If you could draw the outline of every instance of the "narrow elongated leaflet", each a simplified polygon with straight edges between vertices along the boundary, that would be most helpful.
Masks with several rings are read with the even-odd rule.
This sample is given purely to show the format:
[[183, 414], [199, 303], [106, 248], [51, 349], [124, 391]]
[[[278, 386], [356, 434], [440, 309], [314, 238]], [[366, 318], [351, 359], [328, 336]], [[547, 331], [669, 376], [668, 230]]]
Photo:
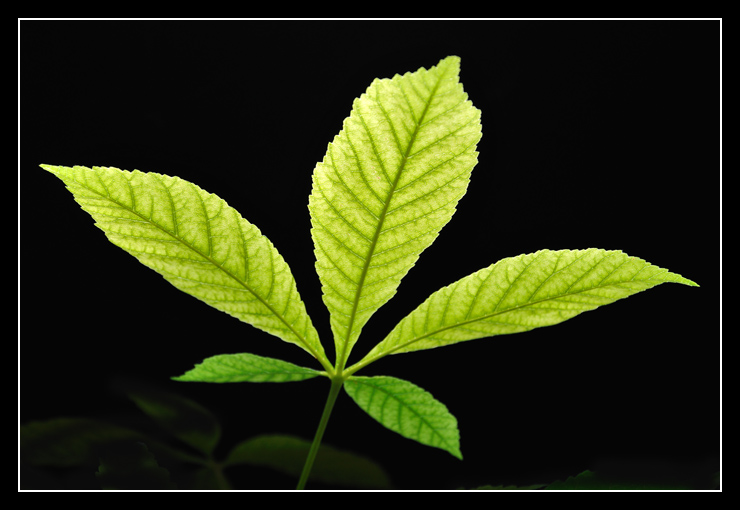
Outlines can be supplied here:
[[93, 218], [111, 242], [133, 255], [142, 263], [158, 272], [177, 288], [224, 312], [306, 350], [326, 367], [330, 367], [317, 333], [305, 309], [289, 267], [269, 240], [253, 225], [244, 219], [222, 199], [185, 180], [160, 174], [101, 167], [69, 167], [42, 165], [44, 169], [59, 177], [73, 194], [75, 199]]
[[387, 355], [433, 348], [468, 340], [525, 331], [562, 322], [579, 314], [616, 301], [665, 282], [671, 282], [694, 286], [699, 286], [690, 280], [620, 251], [588, 249], [580, 250], [541, 251], [504, 259], [433, 293], [428, 299], [406, 317], [360, 362], [356, 364], [358, 368]]
[[343, 366], [363, 327], [373, 313], [394, 295], [400, 281], [453, 215], [457, 203], [466, 191], [472, 169], [477, 162], [476, 145], [481, 136], [480, 111], [473, 107], [458, 80], [460, 61], [459, 57], [448, 57], [432, 68], [373, 82], [364, 94], [354, 101], [351, 114], [344, 122], [342, 130], [329, 145], [324, 159], [316, 166], [313, 176], [313, 187], [309, 202], [317, 269], [322, 285], [324, 301], [329, 310], [339, 367]]
[[461, 459], [459, 432], [456, 419], [447, 409], [445, 405], [435, 399], [431, 394], [419, 387], [405, 380], [386, 376], [364, 377], [356, 376], [348, 379], [344, 385], [346, 392], [361, 408], [383, 425], [405, 437], [429, 446], [440, 448]]
[[172, 378], [178, 381], [223, 383], [228, 382], [289, 382], [300, 381], [320, 376], [321, 372], [292, 364], [282, 360], [254, 355], [248, 353], [218, 355], [208, 358], [181, 376]]

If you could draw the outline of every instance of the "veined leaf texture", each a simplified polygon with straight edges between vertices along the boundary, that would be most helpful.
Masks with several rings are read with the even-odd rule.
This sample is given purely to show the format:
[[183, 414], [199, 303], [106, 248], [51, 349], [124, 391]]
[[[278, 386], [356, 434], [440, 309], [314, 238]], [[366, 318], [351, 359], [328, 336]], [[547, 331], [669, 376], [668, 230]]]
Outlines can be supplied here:
[[210, 382], [222, 383], [231, 382], [289, 382], [300, 381], [320, 376], [320, 372], [277, 359], [259, 356], [249, 353], [215, 355], [208, 358], [184, 374], [173, 379], [179, 381]]
[[422, 444], [442, 449], [462, 460], [460, 448], [460, 437], [456, 418], [448, 410], [445, 405], [434, 398], [431, 394], [419, 387], [405, 380], [386, 376], [376, 376], [372, 377], [351, 377], [344, 383], [345, 391], [363, 410], [387, 428], [407, 438], [415, 440]]
[[84, 210], [89, 213], [111, 242], [133, 255], [142, 263], [159, 273], [177, 288], [228, 314], [304, 349], [326, 366], [330, 366], [311, 320], [299, 295], [289, 267], [270, 241], [252, 224], [220, 198], [183, 179], [154, 173], [132, 172], [106, 167], [69, 167], [41, 165], [45, 169], [61, 179]]
[[339, 367], [343, 366], [363, 327], [372, 315], [395, 294], [401, 280], [455, 212], [456, 205], [467, 189], [471, 172], [477, 161], [476, 143], [481, 139], [480, 111], [473, 107], [459, 81], [460, 58], [451, 56], [428, 70], [423, 69], [388, 79], [376, 79], [354, 103], [351, 114], [344, 122], [342, 130], [329, 145], [324, 159], [315, 168], [309, 205], [318, 274], [322, 285], [324, 302], [328, 307]]
[[526, 331], [540, 327], [557, 324], [580, 314], [667, 282], [698, 286], [692, 281], [623, 252], [597, 249], [580, 250], [544, 250], [501, 260], [433, 293], [428, 299], [406, 317], [357, 365], [362, 366], [388, 354], [402, 353], [438, 347], [474, 339]]

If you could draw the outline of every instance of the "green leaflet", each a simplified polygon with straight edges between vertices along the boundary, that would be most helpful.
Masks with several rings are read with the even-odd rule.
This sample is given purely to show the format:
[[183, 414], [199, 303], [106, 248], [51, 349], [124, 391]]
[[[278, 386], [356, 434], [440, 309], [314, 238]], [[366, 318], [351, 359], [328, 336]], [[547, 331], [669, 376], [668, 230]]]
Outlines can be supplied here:
[[473, 107], [458, 80], [460, 58], [448, 57], [429, 70], [423, 69], [390, 79], [375, 80], [361, 97], [354, 101], [351, 114], [344, 122], [342, 130], [329, 145], [325, 157], [315, 168], [309, 205], [318, 274], [322, 285], [324, 301], [329, 310], [337, 355], [337, 367], [342, 368], [364, 325], [373, 314], [394, 295], [401, 279], [415, 263], [421, 252], [429, 246], [453, 214], [457, 203], [466, 191], [471, 171], [477, 161], [476, 145], [481, 136], [480, 111]]
[[348, 379], [344, 385], [347, 394], [366, 412], [387, 428], [407, 438], [415, 440], [423, 444], [443, 449], [462, 460], [459, 441], [459, 433], [456, 419], [441, 402], [437, 401], [432, 395], [416, 385], [404, 380], [386, 376], [364, 377], [355, 376]]
[[629, 296], [665, 282], [671, 282], [697, 286], [694, 282], [619, 251], [588, 249], [554, 251], [546, 250], [504, 259], [433, 293], [428, 299], [406, 317], [360, 362], [349, 370], [358, 369], [386, 355], [433, 348], [484, 337], [521, 332], [562, 322], [584, 312]]
[[182, 179], [154, 173], [131, 172], [101, 167], [68, 167], [41, 165], [44, 169], [59, 177], [73, 194], [75, 199], [105, 233], [110, 241], [133, 255], [142, 263], [158, 272], [177, 288], [224, 312], [306, 350], [326, 367], [330, 367], [317, 333], [305, 309], [289, 267], [268, 239], [223, 200]]
[[289, 382], [300, 381], [320, 376], [321, 372], [298, 366], [282, 360], [258, 356], [250, 353], [218, 355], [208, 358], [184, 374], [173, 379], [179, 381], [212, 382], [218, 383], [233, 382]]

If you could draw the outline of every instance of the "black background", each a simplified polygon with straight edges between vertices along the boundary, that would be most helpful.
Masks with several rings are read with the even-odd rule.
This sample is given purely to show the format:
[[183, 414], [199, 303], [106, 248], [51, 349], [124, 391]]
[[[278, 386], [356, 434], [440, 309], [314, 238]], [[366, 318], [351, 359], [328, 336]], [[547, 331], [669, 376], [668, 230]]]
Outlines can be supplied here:
[[[431, 66], [449, 54], [462, 57], [461, 81], [475, 106], [482, 110], [483, 137], [470, 187], [454, 217], [404, 280], [395, 297], [369, 322], [349, 361], [356, 361], [431, 292], [502, 258], [541, 249], [588, 248], [620, 249], [699, 282], [700, 289], [667, 284], [551, 328], [385, 358], [362, 373], [402, 377], [429, 391], [458, 417], [464, 461], [386, 431], [341, 394], [324, 441], [381, 462], [399, 489], [450, 489], [491, 484], [547, 483], [588, 469], [629, 473], [647, 477], [702, 477], [719, 469], [720, 354], [719, 287], [719, 21], [22, 21], [20, 33], [21, 349], [21, 423], [64, 415], [113, 419], [136, 411], [112, 389], [120, 378], [134, 378], [185, 395], [209, 407], [223, 422], [221, 454], [244, 437], [276, 432], [312, 438], [329, 387], [325, 379], [289, 384], [188, 385], [168, 380], [215, 353], [250, 352], [318, 368], [304, 352], [182, 294], [107, 240], [55, 177], [38, 168], [39, 164], [115, 166], [180, 176], [223, 198], [272, 240], [292, 269], [307, 309], [333, 358], [328, 320], [315, 270], [307, 203], [313, 168], [351, 110], [352, 101], [375, 79]], [[281, 476], [264, 480], [249, 471], [232, 481], [239, 488], [291, 488], [296, 481]]]

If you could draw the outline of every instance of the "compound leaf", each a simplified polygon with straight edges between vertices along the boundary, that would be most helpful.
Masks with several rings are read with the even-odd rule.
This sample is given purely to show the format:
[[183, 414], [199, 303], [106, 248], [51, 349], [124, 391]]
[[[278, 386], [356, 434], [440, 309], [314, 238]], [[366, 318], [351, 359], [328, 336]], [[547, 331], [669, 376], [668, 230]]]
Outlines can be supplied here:
[[627, 297], [665, 282], [671, 282], [694, 286], [699, 286], [690, 280], [620, 251], [608, 251], [594, 248], [583, 250], [542, 251], [504, 259], [433, 293], [429, 298], [400, 322], [356, 367], [364, 366], [386, 355], [434, 348], [474, 339], [526, 331], [540, 327], [557, 324], [585, 312]]
[[84, 210], [90, 214], [111, 242], [133, 255], [142, 263], [159, 273], [177, 288], [224, 312], [306, 350], [326, 367], [330, 367], [317, 333], [307, 313], [288, 265], [272, 244], [258, 229], [220, 198], [183, 179], [154, 173], [132, 172], [103, 167], [71, 167], [40, 165], [61, 179]]
[[384, 426], [403, 436], [429, 446], [440, 448], [462, 460], [459, 441], [459, 432], [456, 419], [447, 409], [445, 405], [435, 399], [431, 394], [419, 387], [405, 380], [386, 376], [362, 377], [354, 376], [345, 381], [344, 386], [347, 393], [362, 409]]
[[434, 67], [383, 80], [376, 79], [354, 103], [350, 116], [344, 121], [342, 130], [329, 145], [323, 161], [317, 164], [313, 176], [313, 187], [309, 202], [317, 271], [322, 285], [324, 301], [329, 310], [339, 366], [343, 366], [364, 325], [373, 314], [394, 295], [401, 280], [455, 212], [456, 205], [467, 189], [471, 172], [477, 161], [476, 145], [481, 136], [480, 111], [473, 107], [458, 79], [460, 62], [459, 57], [447, 57]]
[[300, 381], [320, 376], [321, 372], [306, 368], [278, 359], [263, 357], [248, 353], [218, 355], [208, 358], [181, 376], [172, 378], [178, 381], [223, 383], [230, 382], [287, 382]]

